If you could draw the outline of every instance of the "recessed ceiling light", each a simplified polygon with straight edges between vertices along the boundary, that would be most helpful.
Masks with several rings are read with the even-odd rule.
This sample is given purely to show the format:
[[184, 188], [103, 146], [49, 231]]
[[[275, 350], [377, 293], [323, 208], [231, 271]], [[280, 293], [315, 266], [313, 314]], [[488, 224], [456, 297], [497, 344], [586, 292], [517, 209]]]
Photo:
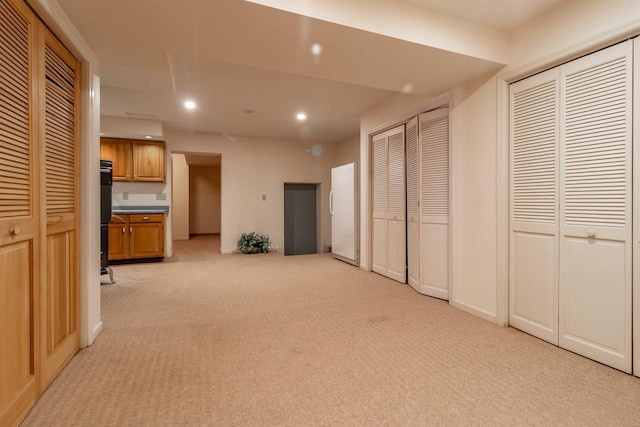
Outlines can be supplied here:
[[190, 110], [192, 110], [196, 108], [196, 104], [195, 102], [191, 100], [188, 100], [184, 102], [184, 107]]
[[148, 135], [145, 135], [145, 138], [148, 139], [152, 139], [152, 136]]
[[301, 112], [296, 115], [296, 119], [299, 121], [303, 121], [307, 119], [307, 118], [306, 114]]
[[311, 47], [311, 51], [313, 55], [319, 56], [322, 52], [322, 46], [318, 43], [314, 43]]

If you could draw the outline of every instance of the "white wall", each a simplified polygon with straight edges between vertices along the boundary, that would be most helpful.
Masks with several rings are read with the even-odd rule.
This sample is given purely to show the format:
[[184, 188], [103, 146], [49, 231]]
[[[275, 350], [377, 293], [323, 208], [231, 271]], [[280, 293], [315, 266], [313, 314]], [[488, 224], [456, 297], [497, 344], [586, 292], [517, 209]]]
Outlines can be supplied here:
[[[459, 87], [442, 97], [451, 99], [452, 199], [452, 270], [450, 299], [452, 304], [489, 320], [501, 323], [506, 317], [505, 296], [505, 269], [504, 258], [509, 246], [499, 245], [498, 236], [508, 226], [508, 222], [498, 224], [498, 220], [508, 207], [502, 179], [507, 172], [504, 160], [506, 140], [503, 136], [508, 118], [504, 114], [508, 109], [504, 98], [498, 94], [505, 89], [502, 78], [521, 77], [620, 40], [626, 36], [640, 32], [640, 9], [637, 2], [629, 1], [586, 0], [578, 2], [565, 2], [518, 29], [512, 36], [510, 46], [511, 58], [510, 65], [494, 76], [487, 76]], [[372, 129], [388, 126], [440, 102], [427, 98], [398, 95], [361, 116], [361, 266], [369, 269], [369, 153], [368, 132]]]
[[624, 36], [637, 35], [640, 17], [640, 3], [636, 0], [582, 0], [563, 2], [517, 29], [512, 35], [509, 50], [509, 70], [535, 68], [545, 62], [554, 62], [558, 57], [571, 58], [607, 45], [611, 41], [620, 41]]
[[221, 233], [221, 187], [220, 174], [221, 168], [218, 166], [195, 166], [191, 165], [189, 169], [189, 234], [204, 234]]
[[172, 164], [172, 177], [173, 187], [171, 203], [172, 219], [172, 228], [173, 240], [189, 240], [189, 166], [186, 161], [184, 154], [171, 154]]
[[162, 128], [160, 120], [149, 120], [124, 117], [106, 116], [101, 116], [100, 121], [100, 132], [102, 136], [122, 138], [141, 139], [145, 139], [149, 136], [154, 140], [162, 140]]
[[[330, 219], [328, 209], [328, 196], [330, 188], [330, 169], [335, 163], [336, 146], [331, 144], [321, 144], [324, 152], [318, 157], [307, 151], [312, 144], [298, 141], [294, 141], [238, 137], [236, 142], [231, 142], [221, 136], [195, 133], [176, 130], [164, 130], [168, 151], [197, 154], [217, 153], [222, 155], [221, 180], [221, 252], [228, 253], [235, 251], [237, 241], [242, 233], [253, 231], [269, 234], [274, 247], [282, 248], [284, 219], [284, 183], [320, 183], [322, 196], [321, 202], [323, 243], [330, 243]], [[261, 199], [264, 194], [267, 200]]]
[[336, 144], [336, 157], [335, 166], [339, 166], [354, 162], [359, 163], [360, 159], [360, 138], [359, 134], [354, 136], [346, 139]]

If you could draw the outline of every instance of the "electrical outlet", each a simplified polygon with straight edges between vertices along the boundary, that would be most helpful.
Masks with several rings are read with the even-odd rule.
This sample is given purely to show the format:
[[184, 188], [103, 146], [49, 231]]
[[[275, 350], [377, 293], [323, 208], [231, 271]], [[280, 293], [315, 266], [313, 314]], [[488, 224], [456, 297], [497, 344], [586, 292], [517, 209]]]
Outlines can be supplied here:
[[129, 193], [127, 192], [123, 192], [123, 200], [128, 200], [129, 198]]
[[156, 200], [166, 200], [166, 193], [156, 193]]

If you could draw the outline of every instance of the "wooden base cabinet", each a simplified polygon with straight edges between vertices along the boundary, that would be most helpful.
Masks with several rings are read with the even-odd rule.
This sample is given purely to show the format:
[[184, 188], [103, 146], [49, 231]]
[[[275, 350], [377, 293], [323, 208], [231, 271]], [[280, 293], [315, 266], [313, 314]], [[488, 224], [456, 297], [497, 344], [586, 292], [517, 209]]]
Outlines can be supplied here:
[[112, 261], [116, 260], [158, 258], [164, 257], [164, 214], [132, 214], [114, 216], [114, 220], [109, 225], [109, 260]]
[[109, 241], [108, 252], [108, 260], [116, 260], [128, 258], [129, 237], [128, 224], [128, 215], [121, 215], [119, 216], [114, 216], [112, 221], [109, 225], [109, 230], [108, 237]]

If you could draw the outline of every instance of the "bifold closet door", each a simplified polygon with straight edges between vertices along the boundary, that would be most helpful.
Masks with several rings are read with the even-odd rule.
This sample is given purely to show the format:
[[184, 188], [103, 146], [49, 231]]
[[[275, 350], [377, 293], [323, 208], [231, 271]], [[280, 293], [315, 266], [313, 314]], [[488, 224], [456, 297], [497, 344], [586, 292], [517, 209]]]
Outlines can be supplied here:
[[39, 195], [38, 122], [37, 113], [38, 95], [35, 82], [38, 78], [36, 47], [39, 30], [37, 19], [23, 1], [0, 0], [0, 425], [13, 425], [22, 418], [40, 393], [39, 374], [40, 302], [39, 295], [40, 207]]
[[419, 160], [420, 202], [420, 293], [443, 299], [448, 299], [449, 279], [449, 189], [449, 108], [444, 108], [422, 114], [418, 117], [419, 127], [419, 140], [418, 144]]
[[559, 169], [558, 165], [559, 127], [559, 69], [555, 68], [511, 85], [510, 89], [511, 123], [511, 154], [510, 277], [510, 325], [554, 344], [558, 344], [558, 189]]
[[372, 205], [372, 270], [402, 283], [406, 283], [406, 222], [405, 147], [404, 124], [372, 138], [372, 180], [373, 184]]
[[567, 349], [623, 371], [631, 372], [632, 320], [632, 42], [623, 42], [511, 85], [511, 214], [510, 253], [510, 324], [527, 332]]
[[407, 193], [407, 281], [416, 291], [420, 292], [420, 223], [419, 200], [419, 175], [418, 130], [418, 120], [416, 116], [406, 124]]
[[44, 125], [41, 129], [45, 147], [42, 160], [45, 166], [44, 202], [46, 217], [46, 242], [44, 250], [42, 299], [44, 310], [42, 314], [42, 385], [48, 384], [79, 348], [78, 317], [79, 306], [78, 285], [78, 246], [77, 241], [78, 217], [77, 213], [78, 169], [77, 153], [79, 102], [79, 63], [48, 29], [44, 39], [44, 48], [41, 52], [42, 84], [41, 110], [45, 116]]
[[632, 324], [632, 124], [632, 42], [628, 41], [594, 53], [561, 66], [560, 167], [561, 178], [560, 269], [559, 340], [560, 346], [626, 372], [631, 372]]

